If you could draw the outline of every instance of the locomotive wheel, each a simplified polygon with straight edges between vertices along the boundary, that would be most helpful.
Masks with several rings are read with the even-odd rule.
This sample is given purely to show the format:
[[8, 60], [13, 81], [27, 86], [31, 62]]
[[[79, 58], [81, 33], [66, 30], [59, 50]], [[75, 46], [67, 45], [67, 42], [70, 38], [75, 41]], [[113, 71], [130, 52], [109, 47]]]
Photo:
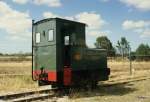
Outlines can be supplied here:
[[38, 85], [41, 86], [43, 85], [43, 82], [40, 80], [38, 80]]
[[92, 90], [97, 88], [97, 85], [98, 81], [94, 81], [88, 80], [83, 83], [82, 84], [82, 88], [85, 88], [85, 90]]
[[38, 80], [38, 85], [41, 86], [48, 85], [48, 82], [43, 80]]
[[91, 85], [91, 89], [96, 89], [97, 88], [97, 84], [98, 82], [97, 81], [93, 81]]

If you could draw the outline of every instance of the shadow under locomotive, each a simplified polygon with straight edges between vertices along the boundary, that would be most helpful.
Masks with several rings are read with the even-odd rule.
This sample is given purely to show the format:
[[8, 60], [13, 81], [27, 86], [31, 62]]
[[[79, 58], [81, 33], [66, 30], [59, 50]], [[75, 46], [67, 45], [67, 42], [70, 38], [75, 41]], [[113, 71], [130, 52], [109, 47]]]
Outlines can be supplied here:
[[117, 85], [111, 86], [107, 87], [109, 86], [105, 87], [100, 85], [98, 86], [94, 89], [88, 89], [90, 90], [86, 89], [76, 88], [70, 89], [70, 91], [69, 95], [71, 99], [74, 98], [81, 98], [88, 97], [103, 96], [110, 96], [108, 95], [114, 96], [112, 95], [116, 96], [120, 96], [131, 93], [135, 91], [136, 91], [138, 90], [131, 85], [129, 84], [119, 84]]

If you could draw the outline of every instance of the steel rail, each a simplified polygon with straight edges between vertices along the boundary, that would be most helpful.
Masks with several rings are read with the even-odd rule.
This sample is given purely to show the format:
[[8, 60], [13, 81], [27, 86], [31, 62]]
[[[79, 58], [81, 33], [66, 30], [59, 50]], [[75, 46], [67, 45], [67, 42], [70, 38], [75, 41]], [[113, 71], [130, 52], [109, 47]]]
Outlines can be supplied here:
[[109, 81], [105, 83], [100, 85], [100, 86], [109, 87], [123, 84], [127, 84], [132, 82], [136, 82], [145, 80], [150, 79], [150, 77], [135, 77], [135, 79], [131, 78], [124, 79], [118, 80], [114, 81], [116, 80], [112, 81]]
[[46, 99], [50, 97], [54, 97], [56, 95], [54, 94], [57, 89], [42, 89], [40, 90], [29, 91], [25, 92], [17, 93], [12, 94], [0, 95], [0, 101], [3, 100], [1, 101], [5, 101], [8, 102], [6, 101], [11, 102], [28, 102], [37, 100], [42, 99]]

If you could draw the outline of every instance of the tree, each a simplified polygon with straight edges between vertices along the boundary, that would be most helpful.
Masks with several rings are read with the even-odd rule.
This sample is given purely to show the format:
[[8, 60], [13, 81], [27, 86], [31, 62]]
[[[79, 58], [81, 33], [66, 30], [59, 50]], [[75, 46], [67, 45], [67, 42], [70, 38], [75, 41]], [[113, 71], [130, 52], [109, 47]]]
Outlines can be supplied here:
[[117, 41], [117, 45], [116, 46], [119, 52], [119, 54], [122, 54], [122, 50], [120, 41]]
[[150, 48], [148, 44], [140, 44], [136, 50], [136, 54], [139, 55], [150, 55]]
[[117, 44], [116, 46], [119, 52], [119, 54], [121, 54], [123, 58], [127, 55], [129, 54], [129, 52], [130, 48], [129, 43], [126, 39], [125, 37], [121, 37], [121, 38], [120, 42], [118, 39]]
[[96, 40], [96, 43], [95, 44], [96, 48], [100, 48], [108, 50], [107, 51], [108, 56], [114, 56], [115, 54], [115, 49], [112, 45], [111, 41], [106, 37], [108, 36], [100, 36], [102, 37], [98, 37]]
[[0, 56], [4, 55], [2, 54], [4, 53], [0, 53]]

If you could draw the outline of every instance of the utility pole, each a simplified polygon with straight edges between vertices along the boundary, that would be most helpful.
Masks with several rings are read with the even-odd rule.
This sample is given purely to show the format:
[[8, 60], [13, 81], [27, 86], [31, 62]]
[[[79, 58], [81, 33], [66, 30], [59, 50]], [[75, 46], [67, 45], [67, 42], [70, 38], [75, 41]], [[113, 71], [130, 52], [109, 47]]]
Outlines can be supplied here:
[[129, 44], [129, 56], [130, 68], [130, 75], [132, 75], [133, 74], [132, 69], [132, 65], [131, 52], [131, 48]]

